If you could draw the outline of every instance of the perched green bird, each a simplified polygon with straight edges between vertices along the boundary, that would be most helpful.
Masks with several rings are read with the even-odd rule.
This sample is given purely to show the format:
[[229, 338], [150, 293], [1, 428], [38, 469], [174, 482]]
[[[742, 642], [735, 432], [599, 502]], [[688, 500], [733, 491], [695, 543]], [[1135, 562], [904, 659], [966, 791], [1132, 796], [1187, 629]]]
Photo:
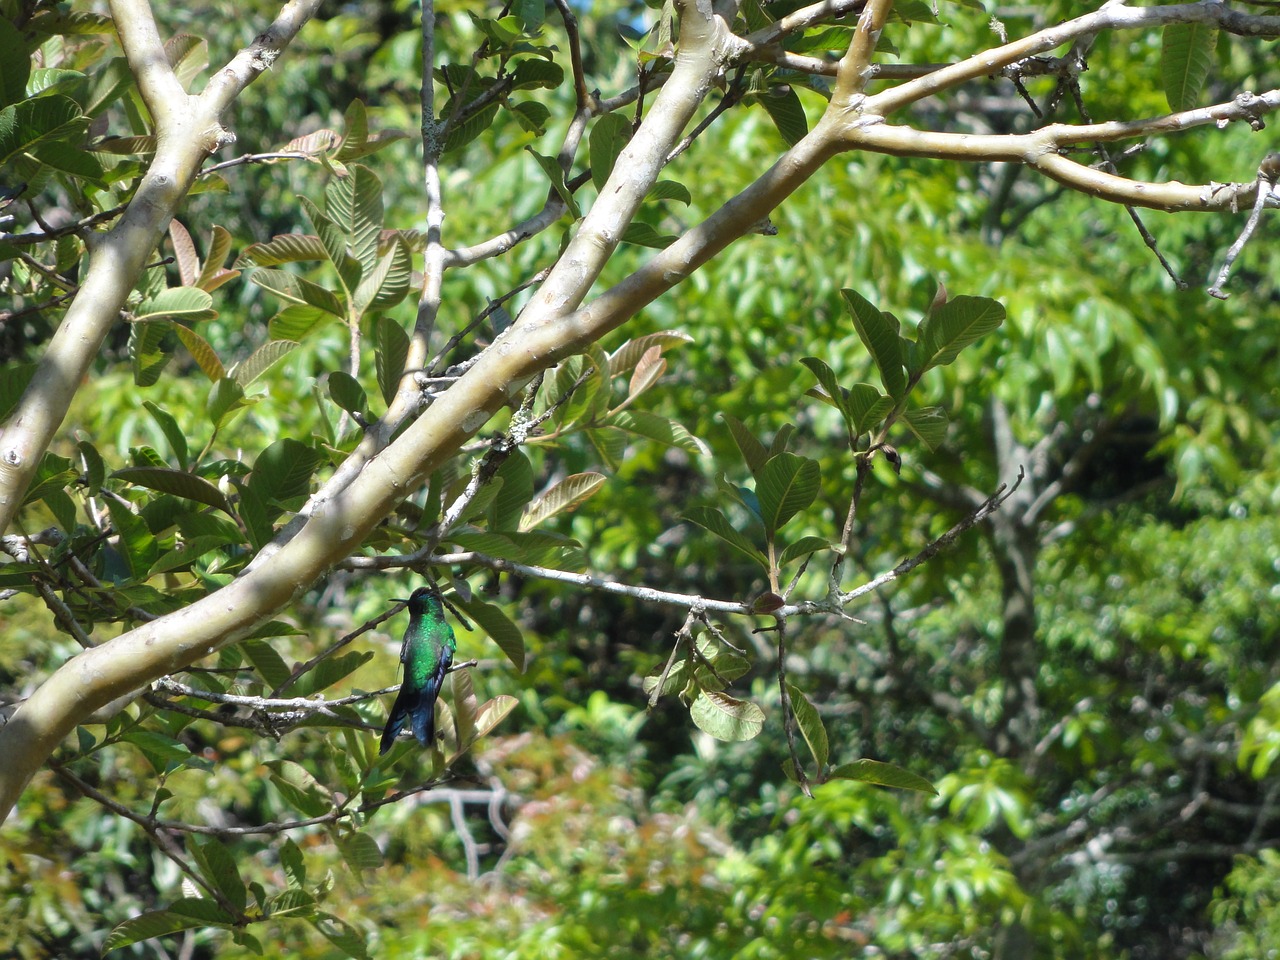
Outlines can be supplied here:
[[391, 711], [381, 739], [380, 754], [384, 754], [389, 750], [408, 719], [413, 734], [423, 746], [431, 746], [434, 740], [435, 705], [443, 680], [451, 665], [456, 647], [454, 632], [446, 619], [440, 594], [430, 586], [416, 589], [407, 601], [410, 621], [404, 636], [400, 659], [404, 666], [404, 679]]

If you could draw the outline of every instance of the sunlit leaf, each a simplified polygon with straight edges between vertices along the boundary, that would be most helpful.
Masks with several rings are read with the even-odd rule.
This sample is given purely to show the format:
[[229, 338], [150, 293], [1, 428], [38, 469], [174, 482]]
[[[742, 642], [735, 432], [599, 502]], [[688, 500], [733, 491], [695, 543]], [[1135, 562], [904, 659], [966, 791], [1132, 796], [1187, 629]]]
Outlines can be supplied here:
[[757, 705], [749, 701], [737, 699], [721, 691], [711, 690], [701, 690], [691, 705], [690, 715], [696, 725], [714, 738], [724, 741], [746, 741], [754, 738], [762, 731], [765, 715]]
[[827, 780], [841, 779], [857, 781], [911, 790], [937, 795], [937, 791], [926, 779], [894, 765], [869, 759], [861, 759], [848, 764], [840, 765], [829, 772]]
[[570, 475], [554, 485], [530, 503], [525, 510], [518, 527], [520, 533], [534, 529], [550, 518], [564, 512], [570, 512], [600, 489], [608, 479], [602, 474], [593, 472]]

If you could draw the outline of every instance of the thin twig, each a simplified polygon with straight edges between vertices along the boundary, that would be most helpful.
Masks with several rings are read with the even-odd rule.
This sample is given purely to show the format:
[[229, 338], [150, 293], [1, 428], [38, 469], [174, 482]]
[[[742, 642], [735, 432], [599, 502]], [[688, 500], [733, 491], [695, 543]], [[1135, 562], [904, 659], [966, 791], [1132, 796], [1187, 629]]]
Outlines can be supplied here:
[[1215, 298], [1225, 300], [1230, 296], [1221, 289], [1228, 278], [1233, 265], [1259, 223], [1268, 199], [1272, 197], [1280, 169], [1280, 154], [1269, 154], [1260, 166], [1257, 179], [1257, 193], [1251, 213], [1239, 237], [1228, 251], [1222, 267], [1213, 285], [1209, 288], [1208, 293]]

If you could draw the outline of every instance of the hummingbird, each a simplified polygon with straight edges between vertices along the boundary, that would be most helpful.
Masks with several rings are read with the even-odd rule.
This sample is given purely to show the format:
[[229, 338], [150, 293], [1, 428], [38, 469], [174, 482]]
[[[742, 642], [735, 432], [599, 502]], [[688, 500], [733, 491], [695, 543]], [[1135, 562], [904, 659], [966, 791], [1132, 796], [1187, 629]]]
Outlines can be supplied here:
[[390, 712], [380, 745], [380, 755], [389, 750], [408, 719], [413, 734], [424, 747], [432, 746], [434, 739], [435, 705], [443, 680], [451, 665], [457, 645], [453, 630], [447, 621], [439, 592], [434, 587], [419, 587], [406, 601], [411, 619], [404, 635], [400, 658], [405, 667], [403, 683]]

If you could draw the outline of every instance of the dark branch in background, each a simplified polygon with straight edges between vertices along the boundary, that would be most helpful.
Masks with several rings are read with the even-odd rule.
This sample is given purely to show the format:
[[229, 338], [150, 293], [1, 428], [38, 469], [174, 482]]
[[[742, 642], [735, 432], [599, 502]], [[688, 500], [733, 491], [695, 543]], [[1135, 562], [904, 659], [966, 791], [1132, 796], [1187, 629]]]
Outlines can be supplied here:
[[[64, 766], [54, 765], [53, 772], [84, 795], [114, 813], [141, 826], [159, 846], [164, 830], [205, 835], [225, 839], [250, 836], [275, 835], [312, 826], [333, 824], [345, 819], [371, 813], [382, 807], [434, 789], [443, 783], [466, 782], [466, 778], [447, 773], [434, 780], [376, 800], [367, 801], [352, 809], [348, 809], [348, 801], [340, 802], [331, 812], [312, 817], [293, 821], [275, 822], [249, 827], [219, 827], [159, 819], [153, 812], [149, 815], [141, 815], [97, 790]], [[183, 861], [178, 863], [179, 868], [204, 889], [210, 889], [198, 876], [192, 873]], [[223, 903], [224, 908], [236, 916], [234, 909]]]
[[164, 834], [166, 830], [180, 830], [183, 826], [140, 815], [102, 793], [65, 767], [54, 765], [53, 772], [83, 795], [116, 814], [139, 825], [153, 842], [178, 868], [190, 881], [202, 889], [230, 915], [242, 919], [242, 915], [222, 892], [206, 881], [192, 867], [181, 854], [173, 840]]
[[393, 606], [390, 610], [378, 617], [366, 622], [355, 630], [345, 635], [308, 661], [295, 667], [288, 678], [271, 692], [271, 698], [277, 698], [303, 675], [311, 670], [320, 662], [346, 646], [363, 634], [399, 613], [405, 604], [401, 603]]
[[582, 57], [580, 37], [576, 18], [566, 0], [552, 0], [561, 16], [569, 44], [570, 60], [574, 83], [577, 114], [589, 114], [597, 109], [597, 99], [588, 86]]
[[42, 226], [42, 231], [19, 234], [10, 234], [0, 233], [0, 242], [18, 245], [33, 245], [55, 240], [64, 236], [86, 232], [93, 227], [117, 217], [125, 210], [127, 205], [120, 205], [57, 228]]
[[[786, 659], [787, 655], [786, 632], [786, 618], [775, 615], [775, 624], [773, 628], [777, 633], [777, 658], [778, 684], [783, 715], [783, 727], [792, 766], [798, 783], [805, 796], [812, 798], [813, 794], [796, 746], [795, 726], [796, 722], [794, 709], [787, 683]], [[817, 770], [819, 778], [825, 771]]]

